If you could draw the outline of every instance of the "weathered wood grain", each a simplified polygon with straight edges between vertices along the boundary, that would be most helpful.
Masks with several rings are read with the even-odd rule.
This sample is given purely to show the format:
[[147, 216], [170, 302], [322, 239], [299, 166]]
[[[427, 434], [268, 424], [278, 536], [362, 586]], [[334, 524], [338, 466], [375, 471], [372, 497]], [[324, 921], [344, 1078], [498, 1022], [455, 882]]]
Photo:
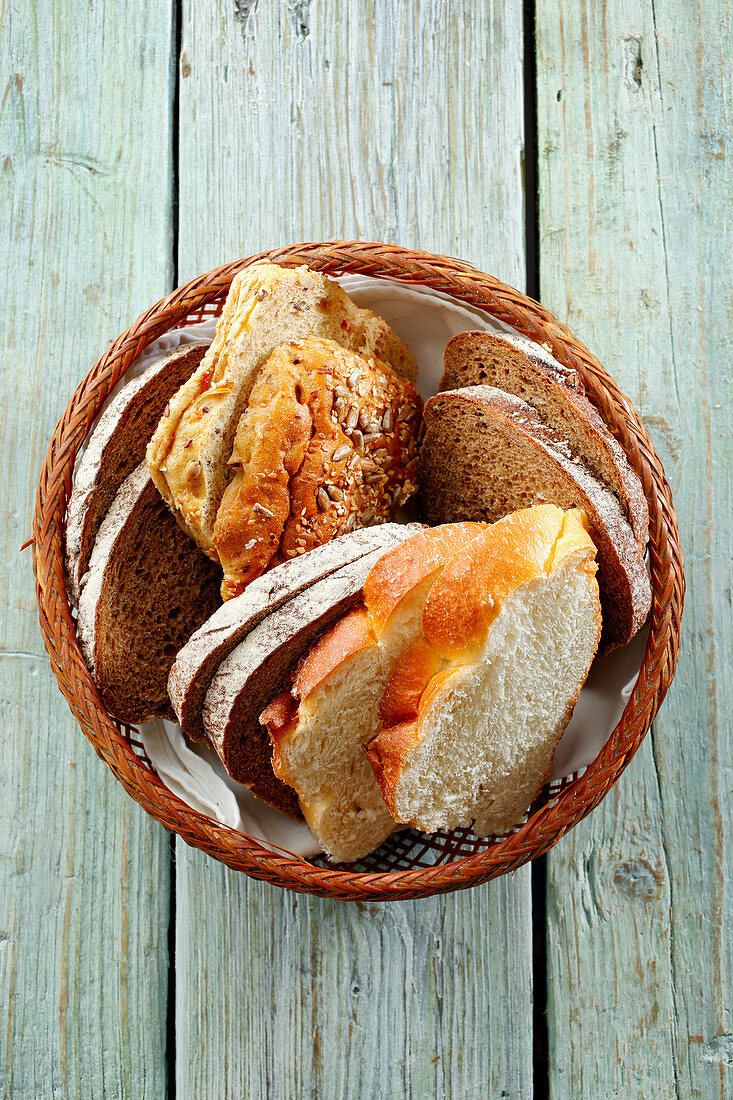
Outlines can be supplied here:
[[[180, 105], [180, 273], [183, 278], [239, 255], [287, 241], [341, 237], [391, 240], [466, 256], [516, 285], [524, 282], [522, 166], [522, 24], [520, 3], [421, 2], [225, 4], [208, 0], [183, 5]], [[531, 923], [528, 871], [472, 892], [423, 902], [360, 906], [297, 897], [236, 875], [180, 844], [177, 849], [176, 1054], [178, 1095], [215, 1098], [265, 1095], [273, 1097], [531, 1096], [532, 1088]]]
[[122, 791], [79, 732], [54, 682], [39, 638], [30, 557], [18, 552], [28, 533], [37, 477], [52, 429], [77, 383], [108, 343], [142, 308], [166, 290], [171, 281], [171, 4], [133, 1], [125, 5], [82, 5], [46, 2], [0, 5], [0, 267], [7, 274], [0, 325], [3, 373], [2, 427], [4, 466], [1, 513], [0, 776], [0, 1091], [5, 1098], [160, 1097], [165, 1090], [168, 869], [168, 837]]
[[562, 6], [539, 0], [537, 21], [542, 299], [593, 348], [641, 409], [673, 486], [687, 560], [688, 595], [678, 675], [649, 740], [614, 794], [551, 855], [548, 895], [550, 1076], [552, 1096], [715, 1097], [733, 1095], [731, 996], [731, 693], [731, 245], [730, 60], [733, 38], [730, 6], [721, 2], [632, 3], [625, 0]]

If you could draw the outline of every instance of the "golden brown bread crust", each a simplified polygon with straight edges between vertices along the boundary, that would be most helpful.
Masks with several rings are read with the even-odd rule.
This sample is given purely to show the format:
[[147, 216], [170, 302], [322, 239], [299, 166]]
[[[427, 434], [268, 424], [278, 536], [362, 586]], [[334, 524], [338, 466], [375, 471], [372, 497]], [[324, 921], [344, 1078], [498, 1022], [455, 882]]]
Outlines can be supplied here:
[[415, 379], [417, 362], [384, 320], [367, 310], [358, 308], [338, 285], [321, 273], [302, 267], [288, 270], [272, 264], [259, 264], [245, 269], [233, 279], [212, 344], [197, 371], [171, 400], [148, 447], [147, 457], [152, 479], [186, 531], [213, 557], [211, 542], [217, 511], [228, 480], [228, 464], [238, 423], [259, 370], [274, 348], [285, 342], [314, 336], [328, 338], [367, 357], [375, 356], [390, 365], [400, 377]]
[[269, 566], [300, 555], [348, 531], [390, 519], [415, 490], [416, 435], [423, 403], [413, 386], [377, 359], [365, 359], [329, 340], [308, 339], [278, 347], [263, 366], [238, 427], [230, 463], [236, 472], [223, 496], [211, 540], [225, 572], [222, 594], [226, 600], [239, 594]]

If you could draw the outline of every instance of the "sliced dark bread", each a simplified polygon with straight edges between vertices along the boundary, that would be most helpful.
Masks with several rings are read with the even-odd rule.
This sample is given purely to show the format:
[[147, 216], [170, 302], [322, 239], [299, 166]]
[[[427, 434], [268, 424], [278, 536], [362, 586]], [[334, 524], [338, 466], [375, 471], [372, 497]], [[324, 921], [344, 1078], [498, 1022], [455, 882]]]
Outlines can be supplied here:
[[578, 507], [586, 513], [592, 538], [597, 548], [603, 625], [602, 647], [605, 651], [628, 642], [645, 622], [651, 603], [650, 582], [633, 533], [615, 496], [593, 476], [565, 441], [537, 416], [533, 408], [518, 398], [490, 386], [477, 386], [435, 394], [425, 405], [426, 431], [420, 454], [418, 472], [422, 518], [432, 524], [469, 520], [496, 520], [513, 511], [540, 503], [553, 503], [564, 509]]
[[81, 590], [77, 627], [81, 648], [102, 700], [113, 715], [130, 724], [154, 717], [173, 717], [166, 688], [169, 671], [178, 650], [220, 604], [221, 571], [182, 531], [151, 480], [144, 461], [125, 479], [99, 528]]
[[127, 383], [109, 404], [89, 439], [85, 450], [75, 470], [73, 489], [68, 504], [66, 524], [66, 573], [69, 596], [74, 604], [78, 605], [81, 580], [88, 568], [93, 546], [101, 523], [123, 481], [144, 458], [147, 444], [170, 399], [197, 368], [208, 346], [205, 342], [185, 344], [164, 355], [141, 376]]
[[239, 642], [248, 635], [266, 615], [306, 588], [375, 549], [387, 549], [404, 539], [407, 532], [419, 529], [419, 525], [406, 526], [391, 523], [363, 529], [340, 536], [296, 558], [288, 560], [252, 582], [242, 595], [226, 602], [192, 636], [176, 657], [168, 681], [168, 693], [182, 730], [194, 741], [205, 740], [202, 712], [205, 696], [217, 668]]
[[[272, 769], [272, 748], [267, 730], [259, 721], [260, 715], [283, 687], [290, 671], [318, 635], [360, 601], [363, 585], [372, 567], [390, 547], [384, 546], [367, 554], [307, 588], [264, 618], [219, 666], [206, 695], [203, 712], [203, 721], [206, 734], [232, 778], [245, 785], [260, 799], [292, 817], [302, 818], [294, 790], [276, 778]], [[405, 538], [415, 533], [415, 526], [401, 526]]]
[[649, 516], [648, 507], [639, 478], [630, 466], [623, 450], [586, 396], [583, 384], [577, 372], [561, 364], [545, 349], [518, 335], [471, 331], [457, 334], [447, 345], [444, 358], [444, 373], [439, 387], [440, 391], [453, 390], [474, 385], [489, 385], [518, 396], [534, 408], [544, 422], [566, 441], [589, 469], [618, 499], [642, 553], [648, 539]]

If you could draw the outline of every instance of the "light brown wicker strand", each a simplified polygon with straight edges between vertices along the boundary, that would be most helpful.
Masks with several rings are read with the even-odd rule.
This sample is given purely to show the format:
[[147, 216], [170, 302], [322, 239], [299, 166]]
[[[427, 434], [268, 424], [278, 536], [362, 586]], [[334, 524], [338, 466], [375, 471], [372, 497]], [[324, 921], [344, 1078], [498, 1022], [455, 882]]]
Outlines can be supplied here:
[[[42, 635], [60, 686], [85, 734], [131, 796], [167, 828], [232, 867], [259, 878], [299, 891], [344, 899], [413, 898], [465, 888], [515, 869], [547, 851], [561, 836], [598, 805], [638, 749], [672, 679], [677, 660], [684, 595], [684, 579], [676, 516], [662, 466], [639, 418], [618, 387], [580, 342], [539, 304], [461, 261], [383, 244], [335, 241], [297, 245], [241, 260], [196, 277], [150, 308], [111, 345], [77, 390], [54, 432], [39, 482], [33, 530], [33, 552]], [[619, 725], [593, 764], [554, 796], [543, 795], [523, 826], [479, 852], [448, 863], [406, 870], [367, 872], [318, 866], [298, 857], [268, 850], [261, 843], [199, 814], [173, 795], [134, 750], [130, 729], [118, 726], [104, 709], [80, 653], [65, 587], [62, 551], [62, 532], [75, 457], [102, 402], [142, 350], [166, 331], [221, 304], [237, 271], [262, 259], [292, 267], [302, 263], [335, 274], [348, 272], [386, 277], [430, 287], [486, 311], [534, 339], [549, 343], [558, 359], [580, 371], [589, 394], [640, 475], [650, 506], [650, 557], [654, 598], [650, 636], [639, 680]]]

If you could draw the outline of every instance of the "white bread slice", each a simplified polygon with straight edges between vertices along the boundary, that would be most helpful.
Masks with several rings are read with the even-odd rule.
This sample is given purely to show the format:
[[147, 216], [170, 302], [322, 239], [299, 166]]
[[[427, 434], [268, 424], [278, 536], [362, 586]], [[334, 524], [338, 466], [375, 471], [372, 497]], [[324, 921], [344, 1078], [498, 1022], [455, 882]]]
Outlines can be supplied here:
[[308, 587], [377, 548], [387, 550], [406, 537], [404, 525], [383, 524], [343, 535], [298, 557], [281, 564], [251, 583], [242, 595], [226, 602], [196, 631], [177, 655], [169, 676], [167, 690], [182, 731], [194, 741], [205, 740], [202, 712], [205, 696], [218, 667], [228, 655], [265, 616]]
[[382, 699], [383, 728], [365, 750], [394, 819], [428, 832], [472, 824], [477, 836], [505, 833], [520, 820], [546, 780], [557, 743], [566, 727], [597, 648], [602, 627], [593, 544], [585, 529], [583, 513], [543, 505], [516, 513], [493, 525], [442, 573], [431, 590], [423, 614], [423, 638], [403, 656]]
[[[373, 565], [386, 553], [383, 545], [310, 586], [267, 615], [229, 654], [220, 665], [208, 688], [203, 707], [204, 732], [231, 776], [248, 787], [257, 797], [290, 816], [301, 818], [296, 792], [275, 777], [272, 766], [272, 752], [267, 732], [260, 723], [259, 717], [266, 705], [281, 689], [293, 667], [315, 638], [360, 600], [364, 583]], [[415, 530], [414, 525], [395, 525], [389, 534], [393, 542], [408, 538]]]
[[80, 595], [77, 627], [80, 645], [100, 695], [112, 714], [130, 724], [154, 717], [173, 717], [166, 689], [169, 671], [178, 650], [219, 605], [220, 571], [181, 530], [152, 483], [144, 461], [125, 479], [99, 528]]
[[213, 557], [212, 538], [218, 508], [230, 474], [228, 467], [239, 419], [244, 410], [259, 368], [278, 345], [314, 336], [329, 339], [366, 357], [375, 356], [412, 381], [417, 371], [415, 359], [386, 323], [368, 310], [358, 308], [336, 283], [304, 266], [288, 270], [272, 264], [257, 264], [242, 271], [233, 279], [212, 344], [198, 370], [173, 398], [148, 447], [147, 456], [151, 475], [159, 490], [189, 534]]
[[492, 387], [478, 385], [435, 395], [425, 405], [426, 433], [421, 447], [418, 472], [422, 518], [431, 524], [464, 520], [493, 520], [535, 503], [551, 502], [564, 509], [580, 507], [588, 518], [590, 534], [597, 548], [603, 623], [602, 649], [606, 651], [629, 641], [644, 623], [651, 605], [651, 584], [633, 534], [617, 500], [587, 469], [568, 445], [521, 399]]
[[618, 498], [642, 554], [648, 540], [649, 515], [647, 503], [638, 476], [631, 468], [623, 450], [585, 394], [585, 389], [577, 372], [559, 363], [548, 351], [517, 334], [503, 334], [468, 330], [457, 335], [449, 341], [444, 354], [444, 371], [439, 391], [458, 389], [472, 385], [489, 385], [515, 395], [532, 406], [544, 422], [566, 440], [592, 473]]
[[426, 595], [442, 568], [476, 538], [483, 528], [475, 524], [459, 524], [420, 532], [381, 558], [364, 583], [364, 603], [345, 616], [316, 642], [300, 665], [291, 690], [282, 692], [261, 715], [273, 741], [273, 766], [277, 775], [296, 789], [305, 819], [331, 859], [349, 863], [376, 849], [395, 828], [361, 747], [379, 730], [379, 700], [400, 654], [420, 635], [422, 610]]
[[185, 344], [163, 355], [141, 376], [128, 382], [109, 404], [88, 440], [85, 450], [75, 469], [73, 486], [67, 509], [65, 538], [66, 550], [65, 562], [68, 593], [74, 605], [78, 605], [81, 579], [87, 571], [94, 541], [102, 521], [122, 483], [144, 458], [147, 444], [169, 400], [199, 365], [208, 346], [205, 341]]

